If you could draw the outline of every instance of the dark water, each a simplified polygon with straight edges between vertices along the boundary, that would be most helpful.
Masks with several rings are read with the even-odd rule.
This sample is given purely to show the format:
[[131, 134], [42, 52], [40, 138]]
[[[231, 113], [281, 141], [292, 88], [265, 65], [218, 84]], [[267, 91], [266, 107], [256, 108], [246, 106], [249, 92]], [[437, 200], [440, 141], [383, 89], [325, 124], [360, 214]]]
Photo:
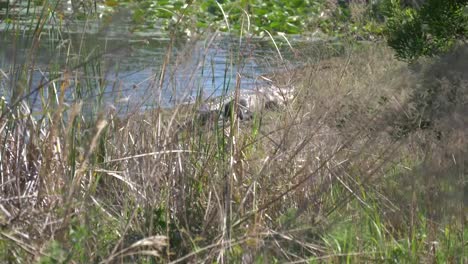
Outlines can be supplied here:
[[[57, 87], [51, 87], [46, 81], [62, 76], [64, 71], [70, 72], [71, 84], [66, 91], [66, 101], [70, 103], [80, 100], [94, 107], [114, 107], [121, 112], [157, 107], [169, 107], [177, 103], [193, 101], [198, 94], [204, 98], [219, 95], [235, 87], [239, 80], [241, 89], [251, 89], [256, 86], [265, 84], [259, 75], [285, 68], [285, 63], [281, 61], [275, 46], [270, 38], [241, 38], [220, 33], [204, 34], [203, 38], [178, 37], [172, 42], [168, 36], [156, 28], [153, 32], [130, 33], [131, 27], [123, 23], [118, 23], [105, 25], [81, 22], [80, 24], [61, 25], [60, 30], [53, 27], [44, 30], [36, 44], [32, 32], [24, 30], [14, 30], [0, 31], [0, 93], [8, 99], [14, 97], [15, 91], [19, 86], [24, 87], [23, 95], [29, 95], [27, 99], [35, 110], [43, 108], [39, 99], [51, 95], [50, 89], [61, 90]], [[285, 40], [276, 39], [280, 51], [285, 61], [299, 61], [293, 57], [293, 52]], [[24, 64], [28, 66], [26, 77], [21, 75]], [[169, 63], [164, 63], [168, 54], [170, 54]]]

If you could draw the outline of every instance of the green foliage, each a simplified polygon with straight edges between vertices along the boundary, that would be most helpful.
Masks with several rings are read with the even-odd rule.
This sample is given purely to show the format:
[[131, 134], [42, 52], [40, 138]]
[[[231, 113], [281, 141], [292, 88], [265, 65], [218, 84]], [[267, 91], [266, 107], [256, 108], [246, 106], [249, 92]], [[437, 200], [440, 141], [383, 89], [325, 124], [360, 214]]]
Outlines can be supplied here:
[[265, 30], [272, 32], [281, 32], [291, 34], [298, 34], [302, 32], [316, 20], [325, 7], [325, 1], [299, 0], [292, 1], [280, 0], [271, 0], [267, 1], [255, 0], [239, 0], [217, 1], [214, 0], [202, 1], [158, 0], [139, 0], [133, 15], [133, 20], [139, 24], [138, 28], [150, 28], [161, 26], [167, 29], [177, 26], [181, 30], [201, 30], [211, 26], [215, 26], [223, 31], [233, 30], [239, 31], [248, 27], [256, 33], [262, 32]]
[[386, 25], [386, 35], [388, 39], [388, 45], [396, 51], [396, 55], [399, 59], [410, 62], [415, 60], [422, 56], [434, 56], [448, 51], [456, 44], [457, 40], [465, 40], [468, 33], [468, 17], [466, 13], [466, 1], [451, 0], [447, 1], [432, 0], [428, 0], [418, 9], [409, 7], [403, 8], [399, 0], [389, 0], [385, 2], [386, 8], [386, 14], [388, 18]]
[[67, 263], [72, 260], [82, 263], [87, 263], [93, 260], [102, 260], [109, 254], [119, 239], [117, 227], [117, 222], [105, 218], [97, 209], [91, 208], [87, 214], [87, 223], [81, 223], [78, 219], [72, 220], [68, 228], [67, 237], [66, 241], [55, 239], [51, 240], [46, 243], [46, 247], [39, 260], [41, 264], [63, 263]]
[[64, 263], [66, 260], [66, 253], [59, 243], [57, 241], [53, 240], [48, 246], [45, 252], [47, 256], [43, 256], [39, 261], [40, 264]]
[[357, 2], [351, 2], [347, 4], [341, 4], [336, 9], [332, 10], [331, 17], [319, 21], [319, 27], [322, 31], [331, 36], [346, 37], [361, 40], [371, 40], [382, 37], [383, 31], [383, 25], [378, 18], [378, 11], [375, 10], [375, 5], [371, 5], [356, 1]]
[[[405, 226], [408, 230], [401, 234], [391, 232], [390, 225], [382, 216], [382, 208], [375, 198], [363, 200], [368, 206], [364, 206], [357, 201], [351, 201], [348, 205], [348, 213], [330, 216], [340, 219], [339, 224], [335, 225], [322, 238], [323, 243], [331, 251], [328, 257], [332, 263], [358, 263], [364, 260], [373, 260], [373, 262], [392, 263], [425, 263], [429, 262], [444, 263], [452, 261], [462, 261], [463, 255], [463, 242], [466, 238], [467, 232], [465, 228], [462, 233], [456, 234], [460, 227], [448, 225], [438, 229], [431, 228], [432, 221], [422, 214], [418, 214], [411, 226]], [[361, 193], [362, 197], [375, 195], [372, 191], [366, 194]], [[403, 213], [400, 217], [407, 217]]]
[[151, 30], [157, 28], [181, 34], [190, 34], [194, 32], [201, 32], [208, 29], [214, 29], [227, 32], [239, 33], [247, 30], [251, 33], [261, 35], [267, 31], [273, 34], [279, 33], [298, 34], [320, 30], [331, 36], [349, 36], [359, 39], [374, 39], [382, 35], [383, 29], [382, 22], [375, 18], [379, 15], [374, 6], [361, 2], [357, 2], [336, 6], [325, 0], [270, 0], [266, 1], [258, 0], [218, 0], [196, 1], [168, 0], [135, 0], [126, 2], [106, 1], [107, 7], [112, 8], [124, 7], [129, 8], [133, 11], [134, 30]]
[[313, 21], [323, 9], [323, 5], [322, 1], [312, 1], [308, 0], [302, 1], [289, 1], [273, 0], [267, 1], [253, 0], [247, 1], [233, 1], [225, 6], [229, 9], [229, 21], [233, 24], [235, 29], [239, 30], [242, 26], [241, 19], [245, 20], [244, 11], [250, 15], [250, 19], [254, 32], [260, 32], [264, 30], [267, 30], [271, 32], [282, 32], [292, 34], [297, 34], [301, 32], [309, 25], [313, 22]]

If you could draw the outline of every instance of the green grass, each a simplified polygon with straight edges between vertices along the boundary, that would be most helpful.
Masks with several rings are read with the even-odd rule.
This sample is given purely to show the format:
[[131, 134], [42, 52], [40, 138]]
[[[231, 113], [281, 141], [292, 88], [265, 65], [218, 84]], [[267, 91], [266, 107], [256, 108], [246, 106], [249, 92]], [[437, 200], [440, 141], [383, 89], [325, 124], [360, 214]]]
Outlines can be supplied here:
[[[273, 73], [268, 76], [278, 86], [295, 87], [295, 98], [277, 111], [267, 111], [248, 122], [240, 122], [233, 115], [229, 121], [203, 124], [196, 117], [196, 105], [177, 106], [173, 109], [159, 109], [119, 116], [103, 107], [102, 98], [96, 98], [92, 107], [84, 106], [78, 100], [104, 88], [99, 81], [106, 69], [94, 53], [72, 42], [69, 64], [62, 69], [58, 64], [50, 64], [54, 78], [40, 89], [42, 112], [32, 114], [24, 100], [1, 104], [0, 137], [3, 146], [0, 150], [0, 260], [15, 263], [174, 263], [197, 262], [309, 263], [466, 263], [466, 205], [463, 200], [466, 172], [466, 77], [460, 69], [466, 69], [466, 48], [462, 47], [453, 55], [427, 61], [417, 69], [396, 61], [388, 48], [379, 44], [361, 46], [346, 42], [338, 56], [331, 50], [310, 58], [308, 64], [300, 68]], [[450, 92], [426, 100], [422, 86], [456, 91], [460, 101], [450, 100]], [[418, 115], [432, 121], [430, 126], [415, 125]], [[71, 104], [64, 103], [63, 93], [68, 90], [76, 100]], [[1, 89], [12, 94], [17, 87], [3, 81]], [[32, 56], [16, 74], [24, 77], [32, 60]], [[32, 87], [26, 77], [17, 84], [23, 88]], [[15, 73], [10, 71], [4, 74], [13, 79]], [[306, 56], [311, 50], [297, 50]], [[30, 92], [24, 89], [16, 99]]]

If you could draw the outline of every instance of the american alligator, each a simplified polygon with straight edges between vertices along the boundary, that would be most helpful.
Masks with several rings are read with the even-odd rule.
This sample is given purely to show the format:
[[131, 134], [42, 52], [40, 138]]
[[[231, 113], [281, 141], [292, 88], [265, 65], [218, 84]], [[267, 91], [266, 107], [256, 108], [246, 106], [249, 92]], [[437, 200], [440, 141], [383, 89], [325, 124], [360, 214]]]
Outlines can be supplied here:
[[226, 95], [215, 98], [202, 104], [198, 110], [198, 115], [203, 122], [213, 119], [220, 116], [224, 119], [229, 119], [234, 111], [239, 120], [249, 120], [253, 118], [255, 114], [267, 109], [274, 109], [286, 105], [293, 97], [294, 88], [282, 88], [273, 85], [269, 86], [261, 87], [251, 90], [234, 91]]

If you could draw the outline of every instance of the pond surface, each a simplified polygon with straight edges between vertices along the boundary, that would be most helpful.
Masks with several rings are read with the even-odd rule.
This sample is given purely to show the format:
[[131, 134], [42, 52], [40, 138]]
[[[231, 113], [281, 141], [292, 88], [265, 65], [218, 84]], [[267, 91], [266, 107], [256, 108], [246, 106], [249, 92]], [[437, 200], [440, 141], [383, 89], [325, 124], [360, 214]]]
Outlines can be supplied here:
[[[60, 25], [60, 28], [51, 26], [42, 31], [39, 41], [35, 44], [32, 32], [25, 29], [17, 30], [11, 29], [0, 31], [0, 94], [10, 99], [21, 82], [20, 71], [24, 64], [28, 66], [27, 89], [31, 94], [28, 99], [35, 110], [41, 109], [41, 98], [47, 97], [50, 91], [44, 84], [49, 80], [62, 76], [64, 71], [70, 72], [71, 86], [66, 89], [66, 101], [70, 103], [79, 99], [91, 105], [112, 106], [122, 112], [158, 107], [170, 107], [177, 103], [193, 101], [198, 95], [205, 98], [219, 95], [234, 88], [239, 81], [241, 89], [251, 89], [266, 83], [259, 75], [285, 68], [286, 62], [301, 63], [285, 39], [275, 39], [278, 49], [270, 38], [242, 38], [222, 33], [204, 34], [204, 38], [188, 37], [178, 37], [172, 42], [168, 35], [156, 28], [151, 32], [131, 32], [131, 26], [123, 20], [108, 23], [98, 22], [76, 22]], [[292, 47], [297, 43], [304, 43], [304, 40], [290, 39]], [[278, 50], [284, 59], [282, 62]]]

